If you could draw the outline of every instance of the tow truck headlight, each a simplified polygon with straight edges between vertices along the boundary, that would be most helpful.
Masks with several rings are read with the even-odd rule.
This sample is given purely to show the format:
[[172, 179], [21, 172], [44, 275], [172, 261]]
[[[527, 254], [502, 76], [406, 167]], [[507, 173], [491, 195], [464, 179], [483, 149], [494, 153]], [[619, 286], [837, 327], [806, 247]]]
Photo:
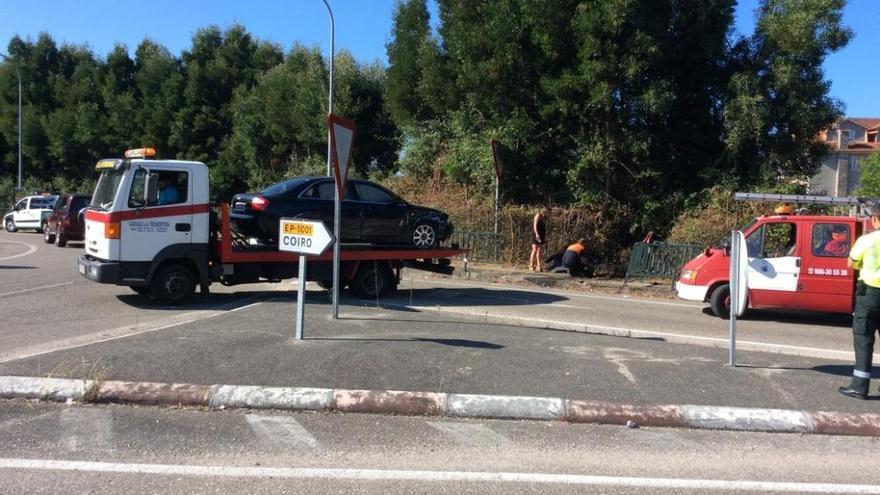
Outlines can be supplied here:
[[120, 239], [120, 222], [109, 222], [104, 225], [104, 237], [107, 239]]
[[697, 271], [695, 270], [684, 270], [681, 275], [681, 280], [683, 281], [687, 281], [691, 282], [695, 281], [695, 280], [697, 276]]

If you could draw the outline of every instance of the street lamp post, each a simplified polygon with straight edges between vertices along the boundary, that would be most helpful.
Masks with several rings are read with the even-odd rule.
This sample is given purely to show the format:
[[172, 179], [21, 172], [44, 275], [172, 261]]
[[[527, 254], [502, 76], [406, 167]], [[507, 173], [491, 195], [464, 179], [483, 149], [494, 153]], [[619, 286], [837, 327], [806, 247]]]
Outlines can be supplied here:
[[[17, 190], [22, 190], [22, 185], [23, 166], [22, 157], [22, 83], [19, 69], [16, 63], [15, 67], [18, 84], [18, 177]], [[8, 56], [4, 54], [0, 54], [3, 59], [8, 61], [9, 60]]]
[[[332, 266], [333, 272], [332, 291], [332, 319], [338, 319], [339, 284], [340, 276], [340, 244], [341, 200], [339, 187], [335, 187], [334, 214], [334, 234], [337, 240], [333, 246], [333, 259]], [[332, 114], [333, 110], [333, 80], [335, 49], [335, 25], [332, 11], [327, 0], [323, 0], [324, 4], [327, 9], [330, 21], [330, 34], [331, 42], [330, 47], [329, 70], [329, 91], [328, 114]], [[330, 130], [328, 125], [327, 177], [331, 175], [331, 161], [332, 145], [330, 137]]]

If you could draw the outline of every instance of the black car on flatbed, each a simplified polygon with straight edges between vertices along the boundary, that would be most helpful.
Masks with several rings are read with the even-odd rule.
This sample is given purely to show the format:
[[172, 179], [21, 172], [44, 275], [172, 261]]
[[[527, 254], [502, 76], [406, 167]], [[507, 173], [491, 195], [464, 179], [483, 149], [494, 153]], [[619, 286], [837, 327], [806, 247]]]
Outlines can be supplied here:
[[[410, 204], [382, 186], [363, 179], [347, 179], [341, 207], [341, 242], [410, 247], [421, 249], [435, 248], [452, 235], [453, 227], [447, 214], [438, 210]], [[231, 220], [237, 231], [244, 236], [256, 238], [265, 243], [277, 242], [280, 217], [322, 220], [329, 229], [333, 227], [335, 180], [331, 177], [296, 177], [268, 187], [258, 193], [235, 195], [232, 200]]]

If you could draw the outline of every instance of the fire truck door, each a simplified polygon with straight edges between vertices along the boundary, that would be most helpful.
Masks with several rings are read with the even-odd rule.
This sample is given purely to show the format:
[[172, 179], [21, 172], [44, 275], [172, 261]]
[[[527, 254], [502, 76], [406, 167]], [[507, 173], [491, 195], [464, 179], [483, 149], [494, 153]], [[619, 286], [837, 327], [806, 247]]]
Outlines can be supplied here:
[[798, 286], [801, 261], [797, 227], [793, 222], [766, 223], [747, 236], [747, 243], [749, 254], [749, 267], [748, 280], [750, 305], [754, 307], [789, 307], [793, 304]]

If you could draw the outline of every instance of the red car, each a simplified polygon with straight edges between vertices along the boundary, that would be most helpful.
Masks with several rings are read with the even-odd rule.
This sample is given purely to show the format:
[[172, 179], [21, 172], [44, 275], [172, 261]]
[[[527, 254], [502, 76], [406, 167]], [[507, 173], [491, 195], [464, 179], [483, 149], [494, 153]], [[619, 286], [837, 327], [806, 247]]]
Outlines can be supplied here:
[[47, 219], [43, 231], [45, 243], [51, 243], [55, 242], [58, 247], [65, 247], [68, 241], [82, 241], [84, 237], [84, 222], [80, 211], [90, 204], [91, 196], [83, 194], [67, 194], [61, 196], [56, 204], [56, 208]]

